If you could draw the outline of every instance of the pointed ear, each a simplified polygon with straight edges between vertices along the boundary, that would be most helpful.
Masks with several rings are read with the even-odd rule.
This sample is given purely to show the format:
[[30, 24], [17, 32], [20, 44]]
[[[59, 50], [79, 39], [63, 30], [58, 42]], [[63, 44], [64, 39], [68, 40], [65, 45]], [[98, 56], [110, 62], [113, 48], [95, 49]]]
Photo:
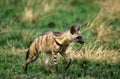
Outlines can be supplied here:
[[76, 30], [79, 31], [80, 29], [80, 25], [79, 23], [76, 27]]
[[77, 31], [76, 30], [73, 25], [70, 29], [70, 33], [73, 34]]

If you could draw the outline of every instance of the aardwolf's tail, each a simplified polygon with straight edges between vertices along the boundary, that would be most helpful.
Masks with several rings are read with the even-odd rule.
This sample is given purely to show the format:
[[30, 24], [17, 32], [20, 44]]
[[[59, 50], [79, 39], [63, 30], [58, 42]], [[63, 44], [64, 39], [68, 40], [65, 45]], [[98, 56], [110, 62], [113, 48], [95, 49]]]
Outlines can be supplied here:
[[26, 61], [28, 59], [29, 55], [29, 48], [26, 53]]

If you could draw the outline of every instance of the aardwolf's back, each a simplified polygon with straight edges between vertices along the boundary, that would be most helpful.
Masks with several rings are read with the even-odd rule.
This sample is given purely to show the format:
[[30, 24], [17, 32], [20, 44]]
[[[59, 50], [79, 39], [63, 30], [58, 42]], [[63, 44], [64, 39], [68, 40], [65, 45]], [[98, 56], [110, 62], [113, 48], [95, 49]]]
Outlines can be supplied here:
[[30, 51], [37, 51], [33, 53], [44, 51], [47, 52], [48, 52], [52, 50], [53, 50], [53, 49], [55, 46], [54, 41], [55, 43], [55, 36], [53, 32], [45, 32], [47, 33], [43, 34], [35, 39], [34, 41], [29, 48]]

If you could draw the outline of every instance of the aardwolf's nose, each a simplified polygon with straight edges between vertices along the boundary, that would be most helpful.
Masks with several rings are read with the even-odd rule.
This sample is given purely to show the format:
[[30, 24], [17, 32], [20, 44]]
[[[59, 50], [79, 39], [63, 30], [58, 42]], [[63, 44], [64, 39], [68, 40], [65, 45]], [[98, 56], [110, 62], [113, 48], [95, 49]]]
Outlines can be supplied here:
[[84, 42], [83, 38], [80, 36], [79, 35], [76, 39], [78, 43], [83, 44]]

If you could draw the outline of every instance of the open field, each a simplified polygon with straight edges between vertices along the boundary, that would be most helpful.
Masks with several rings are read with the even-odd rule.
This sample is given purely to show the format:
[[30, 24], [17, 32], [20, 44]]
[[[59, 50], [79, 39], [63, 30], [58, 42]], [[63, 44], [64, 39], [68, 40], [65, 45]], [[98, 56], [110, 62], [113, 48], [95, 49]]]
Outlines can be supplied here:
[[[58, 77], [61, 79], [65, 78], [66, 79], [120, 79], [120, 1], [118, 0], [113, 0], [115, 1], [109, 0], [70, 0], [66, 1], [62, 0], [21, 0], [0, 0], [0, 79], [55, 79]], [[77, 24], [81, 24], [81, 31], [83, 35], [85, 42], [84, 46], [76, 44], [71, 44], [67, 51], [72, 59], [72, 63], [67, 72], [63, 72], [64, 63], [63, 62], [62, 63], [63, 59], [60, 55], [59, 58], [59, 75], [57, 75], [46, 70], [41, 63], [44, 56], [42, 56], [35, 62], [31, 64], [30, 65], [28, 71], [28, 75], [23, 74], [23, 66], [25, 62], [25, 53], [28, 47], [33, 40], [39, 35], [47, 31], [59, 31], [57, 32], [63, 31], [69, 29], [72, 25], [76, 25]], [[54, 69], [53, 63], [51, 60], [51, 65]]]

